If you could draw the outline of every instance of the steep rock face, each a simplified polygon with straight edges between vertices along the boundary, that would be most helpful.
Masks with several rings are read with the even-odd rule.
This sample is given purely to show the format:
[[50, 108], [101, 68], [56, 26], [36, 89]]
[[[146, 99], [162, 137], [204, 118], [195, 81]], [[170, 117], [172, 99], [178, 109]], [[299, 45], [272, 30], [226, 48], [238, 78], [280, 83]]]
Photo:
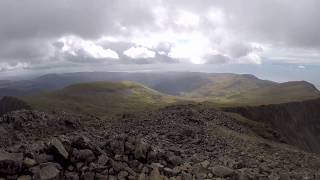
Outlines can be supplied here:
[[23, 101], [13, 97], [5, 96], [0, 101], [0, 116], [1, 116], [6, 113], [17, 110], [24, 109], [31, 109], [31, 108], [28, 104]]
[[286, 138], [288, 143], [299, 147], [306, 150], [313, 152], [320, 152], [320, 99], [306, 101], [281, 104], [273, 105], [268, 105], [253, 107], [247, 107], [225, 108], [226, 111], [238, 113], [243, 116], [249, 119], [262, 122], [266, 122], [270, 123]]

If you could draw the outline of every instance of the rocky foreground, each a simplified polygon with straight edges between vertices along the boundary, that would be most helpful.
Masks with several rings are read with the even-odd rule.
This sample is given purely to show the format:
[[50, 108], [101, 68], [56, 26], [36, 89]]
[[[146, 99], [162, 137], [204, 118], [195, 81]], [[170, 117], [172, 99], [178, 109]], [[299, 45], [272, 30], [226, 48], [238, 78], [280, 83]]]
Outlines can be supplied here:
[[242, 180], [257, 179], [320, 179], [320, 160], [318, 155], [304, 152], [290, 146], [265, 140], [255, 135], [251, 129], [237, 122], [232, 118], [217, 110], [190, 105], [182, 105], [169, 107], [155, 111], [136, 114], [126, 114], [119, 118], [106, 121], [93, 117], [78, 116], [62, 113], [51, 114], [34, 111], [16, 111], [5, 115], [0, 118], [0, 178], [25, 180], [32, 179], [68, 179], [101, 180], [105, 179], [116, 180], [134, 179], [145, 180], [163, 180], [168, 179], [172, 180], [213, 179], [238, 179]]

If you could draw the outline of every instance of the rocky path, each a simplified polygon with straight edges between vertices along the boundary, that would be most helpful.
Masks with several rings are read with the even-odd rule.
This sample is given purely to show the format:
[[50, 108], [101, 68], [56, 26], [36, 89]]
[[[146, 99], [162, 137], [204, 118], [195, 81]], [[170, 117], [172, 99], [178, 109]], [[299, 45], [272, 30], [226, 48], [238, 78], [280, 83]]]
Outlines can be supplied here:
[[181, 105], [168, 107], [157, 111], [134, 114], [127, 114], [120, 118], [108, 122], [91, 117], [84, 117], [58, 113], [52, 114], [30, 111], [20, 111], [11, 113], [0, 118], [0, 137], [1, 141], [0, 164], [0, 177], [7, 179], [68, 179], [101, 180], [105, 179], [118, 180], [132, 179], [147, 180], [161, 180], [224, 179], [320, 179], [320, 161], [318, 156], [291, 148], [252, 137], [250, 129], [237, 123], [231, 118], [218, 110], [202, 108], [192, 105]]

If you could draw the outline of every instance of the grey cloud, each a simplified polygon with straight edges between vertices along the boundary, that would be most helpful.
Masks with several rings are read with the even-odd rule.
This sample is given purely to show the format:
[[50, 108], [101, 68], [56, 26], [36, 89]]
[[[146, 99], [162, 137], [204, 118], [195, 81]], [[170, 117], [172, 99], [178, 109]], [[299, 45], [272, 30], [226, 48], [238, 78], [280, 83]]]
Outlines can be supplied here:
[[261, 0], [257, 1], [253, 0], [249, 1], [229, 0], [205, 0], [201, 1], [183, 0], [176, 0], [171, 3], [167, 0], [166, 2], [168, 7], [175, 9], [179, 7], [184, 7], [198, 14], [210, 10], [210, 7], [215, 7], [221, 9], [226, 13], [227, 25], [230, 29], [233, 29], [235, 34], [239, 37], [244, 38], [247, 40], [277, 44], [289, 46], [295, 46], [305, 48], [319, 46], [320, 44], [320, 34], [317, 32], [320, 27], [320, 12], [319, 14], [320, 1], [316, 0], [295, 1], [287, 0]]
[[98, 59], [87, 56], [85, 52], [77, 52], [79, 53], [78, 56], [74, 56], [70, 54], [67, 54], [67, 53], [63, 55], [64, 60], [67, 60], [69, 62], [81, 64], [86, 64], [90, 65], [95, 64], [114, 64], [118, 63], [118, 61], [110, 58], [102, 58]]
[[229, 53], [232, 57], [237, 58], [245, 56], [253, 50], [248, 44], [236, 42], [237, 43], [233, 43], [226, 45], [228, 46], [222, 47], [225, 48], [228, 53], [228, 55]]
[[250, 1], [250, 3], [244, 3], [240, 1], [221, 1], [219, 6], [225, 9], [225, 11], [229, 13], [231, 17], [229, 22], [231, 27], [236, 29], [241, 33], [248, 38], [274, 43], [285, 44], [289, 46], [299, 46], [303, 47], [316, 46], [320, 46], [320, 35], [317, 31], [320, 26], [320, 12], [319, 14], [320, 1], [314, 0], [297, 1], [283, 0], [270, 0], [266, 1]]
[[165, 55], [155, 54], [157, 55], [153, 58], [141, 58], [133, 59], [128, 57], [124, 55], [120, 55], [120, 61], [119, 59], [118, 63], [122, 64], [152, 64], [159, 63], [174, 64], [180, 62], [176, 59], [174, 59], [169, 57]]
[[126, 32], [122, 32], [121, 28], [125, 27], [132, 28], [147, 26], [151, 21], [153, 14], [141, 3], [137, 3], [132, 0], [127, 1], [121, 0], [97, 0], [93, 2], [85, 0], [57, 0], [53, 1], [31, 0], [27, 1], [5, 0], [0, 2], [0, 61], [12, 61], [31, 62], [45, 58], [48, 54], [52, 53], [52, 46], [58, 45], [52, 42], [60, 37], [67, 35], [75, 35], [87, 39], [95, 39], [99, 38], [103, 35], [108, 35], [121, 34], [126, 35]]
[[230, 62], [231, 60], [229, 57], [222, 55], [217, 54], [219, 55], [208, 55], [205, 57], [206, 61], [206, 64], [224, 64]]
[[112, 49], [118, 53], [119, 55], [123, 53], [122, 52], [130, 48], [131, 47], [132, 47], [136, 44], [129, 42], [121, 41], [117, 42], [103, 41], [105, 42], [101, 42], [98, 44], [104, 48], [108, 49], [108, 48]]
[[[128, 64], [133, 63], [176, 63], [180, 60], [170, 58], [163, 54], [159, 54], [160, 50], [167, 55], [173, 45], [165, 41], [152, 49], [158, 53], [155, 58], [134, 60], [122, 55], [123, 51], [136, 45], [131, 41], [132, 36], [146, 32], [153, 33], [169, 30], [179, 33], [196, 31], [206, 36], [214, 44], [212, 48], [221, 50], [225, 55], [208, 55], [204, 57], [207, 63], [224, 63], [233, 61], [227, 57], [238, 58], [243, 57], [252, 52], [262, 51], [250, 46], [249, 42], [256, 42], [262, 44], [270, 44], [274, 47], [280, 46], [284, 48], [300, 48], [304, 49], [313, 48], [315, 52], [319, 52], [320, 36], [318, 32], [320, 24], [320, 1], [316, 0], [293, 1], [289, 0], [253, 0], [249, 1], [229, 0], [204, 0], [200, 1], [188, 0], [97, 0], [93, 1], [83, 0], [56, 0], [52, 1], [34, 0], [23, 1], [15, 0], [2, 0], [0, 4], [0, 62], [11, 64], [16, 64], [20, 62], [35, 64], [39, 62], [52, 61], [79, 63], [94, 62], [98, 63], [102, 61], [87, 58], [85, 53], [80, 52], [78, 57], [62, 54], [58, 51], [64, 46], [56, 40], [64, 36], [73, 35], [88, 40], [96, 40], [104, 36], [123, 37], [120, 42], [99, 42], [102, 47], [116, 51], [121, 59], [115, 62]], [[176, 25], [173, 21], [180, 9], [191, 12], [201, 17], [199, 26], [195, 28], [191, 27], [187, 28]], [[225, 20], [224, 25], [217, 25], [210, 22], [205, 16], [212, 8], [216, 8], [224, 12]], [[154, 13], [154, 8], [161, 7], [166, 10], [167, 16], [162, 27], [158, 26], [156, 22], [159, 15]], [[216, 33], [222, 29], [223, 33]], [[225, 41], [230, 42], [225, 45]]]
[[157, 51], [162, 51], [168, 53], [170, 50], [172, 46], [173, 45], [167, 42], [162, 42], [160, 43], [159, 43], [157, 47], [156, 46]]
[[138, 27], [150, 22], [153, 14], [146, 9], [143, 9], [142, 3], [137, 3], [132, 0], [127, 1], [121, 0], [97, 0], [93, 2], [85, 0], [76, 0], [78, 1], [66, 0], [45, 1], [39, 0], [19, 1], [13, 0], [0, 1], [0, 27], [1, 25], [0, 35], [1, 39], [18, 39], [34, 37], [55, 37], [68, 34], [78, 35], [85, 38], [99, 38], [101, 35], [118, 33], [119, 29], [118, 25], [121, 24], [124, 26], [134, 26]]
[[53, 49], [54, 49], [48, 41], [43, 39], [26, 39], [22, 40], [17, 40], [8, 42], [5, 44], [1, 45], [0, 52], [0, 61], [3, 61], [3, 59], [7, 60], [9, 59], [13, 61], [15, 60], [26, 61], [38, 61], [52, 53]]

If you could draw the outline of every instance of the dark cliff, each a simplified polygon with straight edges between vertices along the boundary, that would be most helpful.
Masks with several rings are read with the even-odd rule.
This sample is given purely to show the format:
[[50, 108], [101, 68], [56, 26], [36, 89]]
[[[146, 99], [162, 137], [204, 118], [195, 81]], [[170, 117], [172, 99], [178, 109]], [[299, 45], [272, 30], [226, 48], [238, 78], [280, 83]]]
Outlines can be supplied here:
[[0, 101], [0, 116], [2, 116], [2, 115], [12, 111], [24, 109], [31, 109], [31, 108], [28, 104], [21, 100], [14, 97], [4, 96]]
[[308, 151], [320, 153], [320, 99], [319, 99], [305, 101], [271, 105], [265, 105], [254, 107], [244, 107], [226, 108], [225, 110], [230, 112], [234, 112], [239, 114], [249, 119], [257, 121], [271, 123], [273, 127], [279, 131], [286, 139], [288, 143], [299, 147]]

